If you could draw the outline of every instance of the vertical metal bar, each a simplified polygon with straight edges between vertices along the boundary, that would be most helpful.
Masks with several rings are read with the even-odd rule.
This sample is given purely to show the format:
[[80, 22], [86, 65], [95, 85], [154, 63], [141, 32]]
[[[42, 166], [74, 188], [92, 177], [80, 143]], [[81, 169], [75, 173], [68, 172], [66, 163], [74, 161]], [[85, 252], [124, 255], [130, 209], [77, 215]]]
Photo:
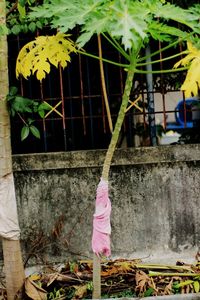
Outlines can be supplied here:
[[146, 69], [149, 73], [148, 72], [146, 76], [147, 88], [147, 94], [148, 104], [148, 108], [149, 116], [148, 114], [150, 133], [150, 139], [152, 147], [157, 145], [156, 131], [155, 116], [154, 93], [153, 95], [153, 77], [151, 72], [152, 70], [151, 60], [150, 55], [151, 53], [150, 46], [147, 46], [145, 50], [145, 53], [147, 57], [146, 62], [148, 63], [146, 67]]
[[[120, 66], [119, 70], [120, 80], [120, 92], [122, 96], [123, 94], [124, 87], [123, 80], [123, 76], [122, 69]], [[122, 54], [118, 53], [118, 57], [119, 63], [122, 63], [121, 55]]]
[[[120, 81], [120, 89], [121, 99], [123, 94], [124, 89], [123, 78], [123, 74], [121, 66], [119, 69]], [[125, 123], [126, 118], [125, 116], [125, 119], [123, 123], [123, 129], [125, 133], [126, 131], [126, 121]], [[122, 54], [118, 53], [119, 63], [123, 62], [121, 60], [121, 55]], [[129, 120], [130, 118], [130, 113], [129, 115]], [[123, 135], [122, 131], [121, 134]], [[130, 132], [129, 135], [131, 134]], [[131, 136], [130, 139], [131, 141]]]
[[86, 125], [85, 116], [84, 103], [84, 99], [83, 84], [83, 80], [82, 65], [81, 55], [79, 53], [79, 66], [80, 82], [80, 90], [81, 106], [82, 116], [83, 126], [83, 130], [85, 136], [86, 134]]
[[94, 137], [93, 120], [93, 115], [92, 104], [92, 100], [90, 96], [91, 96], [90, 83], [90, 73], [89, 69], [88, 58], [86, 58], [86, 71], [87, 69], [86, 73], [87, 77], [88, 93], [89, 108], [90, 122], [91, 136], [91, 140], [92, 148], [94, 148]]
[[64, 145], [64, 149], [66, 152], [67, 148], [67, 140], [66, 131], [65, 114], [65, 105], [64, 100], [63, 83], [63, 76], [61, 67], [59, 64], [59, 70], [60, 86], [60, 91], [62, 103], [62, 117], [63, 131]]
[[[141, 91], [142, 95], [142, 99], [143, 113], [143, 117], [144, 129], [146, 129], [146, 124], [147, 126], [146, 121], [146, 115], [145, 100], [144, 90], [142, 87], [142, 93]], [[143, 75], [142, 78], [143, 80]], [[143, 88], [143, 83], [142, 86]]]
[[[47, 141], [46, 126], [45, 118], [42, 119], [43, 129], [44, 145], [44, 150], [46, 153], [48, 148]], [[42, 80], [40, 83], [40, 89], [42, 103], [44, 101], [43, 86]], [[36, 31], [36, 36], [39, 36], [39, 30]]]
[[184, 117], [184, 128], [188, 127], [187, 126], [187, 108], [186, 103], [185, 94], [183, 91], [183, 103]]
[[102, 48], [101, 37], [99, 33], [97, 37], [98, 41], [98, 45], [99, 61], [100, 73], [101, 83], [102, 91], [104, 99], [107, 115], [108, 122], [110, 131], [112, 134], [113, 130], [113, 126], [111, 116], [109, 103], [108, 98], [106, 86], [104, 72], [104, 70], [102, 58]]
[[71, 129], [71, 134], [72, 144], [70, 146], [70, 150], [72, 146], [72, 149], [76, 148], [74, 136], [74, 128], [73, 111], [73, 101], [76, 101], [72, 99], [72, 95], [71, 82], [70, 71], [68, 67], [67, 70], [67, 78], [68, 88], [68, 92], [70, 99], [70, 113]]
[[[163, 121], [164, 129], [166, 129], [166, 122], [167, 118], [166, 113], [165, 98], [165, 95], [163, 85], [163, 75], [161, 72], [161, 91], [162, 95], [163, 111]], [[162, 52], [160, 52], [160, 69], [163, 70], [163, 65], [162, 61], [163, 55], [162, 57]], [[159, 40], [159, 51], [161, 48], [161, 43]]]
[[[44, 145], [44, 151], [47, 152], [47, 147], [48, 149], [47, 144], [47, 138], [46, 129], [46, 125], [45, 118], [42, 119], [43, 129]], [[43, 87], [42, 82], [41, 80], [40, 85], [40, 90], [41, 96], [41, 100], [44, 101]]]
[[102, 115], [103, 127], [103, 131], [105, 135], [106, 133], [106, 123], [105, 108], [105, 104], [103, 96], [103, 93], [101, 96], [102, 110]]
[[147, 126], [146, 121], [146, 115], [147, 115], [146, 111], [145, 98], [145, 94], [143, 86], [144, 88], [144, 76], [142, 73], [140, 76], [141, 80], [140, 78], [142, 88], [141, 92], [142, 98], [142, 102], [143, 114], [142, 112], [143, 120], [144, 130], [145, 130]]
[[103, 131], [105, 135], [107, 131], [106, 130], [106, 119], [105, 110], [106, 110], [104, 98], [103, 94], [103, 90], [102, 89], [101, 98], [102, 111], [102, 115], [103, 127]]
[[[105, 64], [104, 67], [104, 73], [106, 84], [107, 89], [107, 93], [108, 93], [110, 99], [109, 83], [108, 68], [108, 64]], [[104, 115], [105, 117], [105, 114]]]
[[164, 114], [163, 119], [163, 126], [165, 130], [166, 128], [167, 123], [166, 125], [167, 121], [166, 123], [167, 120], [166, 112], [165, 99], [165, 95], [166, 94], [162, 93], [162, 97], [163, 109], [163, 116]]
[[[186, 105], [185, 92], [183, 91], [182, 95], [183, 93], [183, 102], [184, 116], [184, 126], [186, 129], [187, 125], [187, 109]], [[180, 41], [179, 46], [180, 52], [184, 51], [183, 50], [182, 44]], [[181, 57], [182, 59], [182, 54]]]
[[[20, 82], [20, 91], [22, 96], [24, 96], [24, 92], [23, 85], [22, 77], [21, 74], [19, 78]], [[18, 35], [17, 38], [18, 50], [18, 54], [20, 50], [20, 39]]]

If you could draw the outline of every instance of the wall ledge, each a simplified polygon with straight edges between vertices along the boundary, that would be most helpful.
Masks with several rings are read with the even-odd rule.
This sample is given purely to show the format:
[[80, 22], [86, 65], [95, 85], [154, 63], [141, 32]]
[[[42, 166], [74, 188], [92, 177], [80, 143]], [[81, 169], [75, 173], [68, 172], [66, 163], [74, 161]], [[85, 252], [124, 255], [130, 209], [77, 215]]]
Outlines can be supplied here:
[[[68, 169], [75, 168], [101, 167], [105, 158], [106, 150], [86, 150], [82, 151], [77, 151], [63, 152], [49, 153], [25, 154], [13, 155], [13, 172], [36, 170]], [[194, 144], [190, 145], [172, 145], [153, 147], [132, 148], [122, 149], [116, 149], [112, 162], [112, 166], [119, 166], [149, 164], [172, 163], [179, 162], [200, 161], [200, 144]]]

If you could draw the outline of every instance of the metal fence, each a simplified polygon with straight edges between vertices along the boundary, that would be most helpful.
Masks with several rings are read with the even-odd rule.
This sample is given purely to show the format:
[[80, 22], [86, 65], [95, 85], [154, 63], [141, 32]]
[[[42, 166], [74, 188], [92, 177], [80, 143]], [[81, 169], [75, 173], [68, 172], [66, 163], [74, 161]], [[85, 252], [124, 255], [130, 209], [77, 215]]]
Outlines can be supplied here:
[[[99, 61], [85, 56], [73, 55], [72, 61], [65, 70], [53, 68], [51, 72], [41, 83], [32, 77], [28, 80], [15, 78], [15, 66], [17, 54], [23, 45], [34, 38], [26, 35], [16, 37], [12, 36], [9, 39], [9, 68], [10, 86], [17, 86], [21, 95], [35, 100], [48, 102], [54, 109], [48, 111], [43, 119], [38, 116], [34, 116], [36, 125], [41, 133], [41, 140], [30, 135], [25, 141], [20, 141], [20, 132], [23, 124], [18, 116], [11, 118], [12, 142], [13, 153], [47, 152], [92, 149], [107, 149], [111, 136], [102, 90]], [[118, 144], [118, 147], [148, 146], [174, 142], [181, 138], [183, 142], [198, 142], [198, 134], [193, 140], [194, 135], [198, 128], [199, 119], [198, 104], [195, 99], [187, 100], [179, 90], [184, 74], [180, 73], [164, 74], [148, 77], [144, 75], [137, 75], [134, 80], [130, 101], [135, 101], [140, 95], [140, 99], [137, 103], [138, 107], [132, 106], [127, 112]], [[113, 124], [114, 125], [121, 102], [126, 72], [122, 68], [104, 63], [104, 68], [107, 92]], [[123, 58], [102, 38], [102, 50], [105, 57], [121, 62]], [[87, 46], [87, 50], [98, 55], [97, 38], [93, 39]], [[162, 44], [154, 42], [146, 51], [160, 48]], [[166, 63], [159, 63], [152, 67], [162, 69], [169, 68]], [[162, 133], [170, 130], [170, 133], [161, 138]], [[162, 58], [159, 53], [157, 59]]]

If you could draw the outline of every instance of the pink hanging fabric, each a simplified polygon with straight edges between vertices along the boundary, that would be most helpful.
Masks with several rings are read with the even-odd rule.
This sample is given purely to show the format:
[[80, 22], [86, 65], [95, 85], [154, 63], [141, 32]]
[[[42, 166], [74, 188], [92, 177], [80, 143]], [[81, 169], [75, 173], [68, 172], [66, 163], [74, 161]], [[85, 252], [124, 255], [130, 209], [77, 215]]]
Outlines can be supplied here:
[[95, 254], [99, 256], [99, 255], [103, 255], [108, 256], [111, 254], [110, 243], [111, 225], [110, 225], [111, 203], [108, 194], [108, 181], [101, 179], [97, 188], [96, 201], [95, 212], [93, 218], [93, 228], [92, 245], [92, 249]]

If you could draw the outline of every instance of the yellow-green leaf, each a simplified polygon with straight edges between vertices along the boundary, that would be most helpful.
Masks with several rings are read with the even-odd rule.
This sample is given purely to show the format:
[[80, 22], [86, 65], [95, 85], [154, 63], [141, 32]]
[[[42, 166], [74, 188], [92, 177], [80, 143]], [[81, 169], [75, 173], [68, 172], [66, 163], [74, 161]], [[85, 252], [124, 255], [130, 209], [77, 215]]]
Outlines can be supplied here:
[[185, 81], [181, 87], [181, 90], [185, 91], [185, 95], [187, 99], [188, 98], [192, 96], [196, 96], [198, 94], [198, 90], [200, 86], [200, 50], [195, 47], [189, 42], [188, 41], [187, 46], [188, 48], [186, 57], [185, 57], [179, 61], [174, 65], [174, 68], [176, 68], [182, 65], [182, 66], [187, 67], [188, 65], [188, 69]]
[[38, 80], [43, 80], [50, 71], [51, 64], [56, 67], [60, 66], [64, 68], [66, 67], [68, 62], [70, 62], [70, 56], [71, 52], [76, 52], [76, 48], [74, 43], [68, 37], [68, 35], [61, 33], [57, 33], [56, 35], [50, 36], [41, 36], [37, 37], [34, 41], [30, 42], [23, 47], [20, 52], [17, 59], [16, 68], [16, 73], [17, 79], [21, 73], [26, 79], [31, 75], [35, 74]]
[[31, 281], [36, 281], [40, 280], [42, 276], [40, 275], [42, 274], [33, 273], [35, 274], [30, 275], [29, 278]]
[[25, 6], [21, 6], [19, 2], [18, 1], [17, 7], [19, 12], [22, 18], [23, 17], [24, 18], [26, 14]]
[[200, 289], [200, 286], [199, 281], [194, 281], [193, 285], [194, 287], [195, 292], [198, 293]]

